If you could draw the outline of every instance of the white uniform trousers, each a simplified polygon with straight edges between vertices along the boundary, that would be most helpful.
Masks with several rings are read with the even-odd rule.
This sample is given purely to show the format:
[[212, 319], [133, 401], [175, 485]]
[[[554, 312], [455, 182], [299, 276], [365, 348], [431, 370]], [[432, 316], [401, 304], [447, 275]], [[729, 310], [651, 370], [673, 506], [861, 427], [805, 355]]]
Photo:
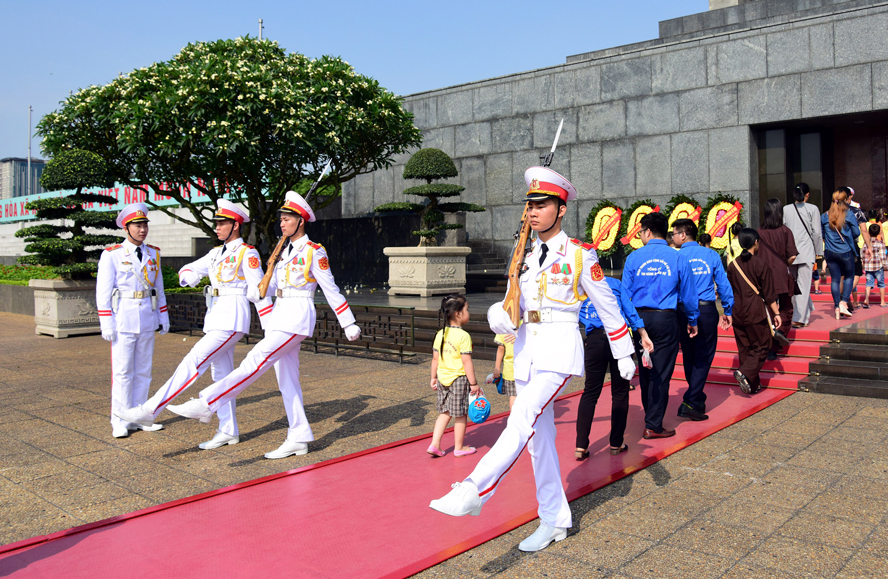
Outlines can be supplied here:
[[115, 339], [111, 342], [112, 388], [111, 423], [113, 427], [126, 427], [128, 423], [114, 415], [114, 411], [119, 411], [135, 407], [146, 401], [151, 382], [153, 353], [155, 332], [131, 333], [117, 332]]
[[[245, 335], [241, 332], [215, 330], [207, 332], [196, 344], [179, 365], [173, 375], [145, 404], [145, 408], [157, 415], [181, 393], [194, 383], [209, 367], [214, 382], [221, 380], [234, 370], [233, 360], [235, 345]], [[235, 398], [224, 404], [216, 411], [219, 421], [219, 431], [236, 438], [239, 434], [235, 413]]]
[[797, 281], [802, 293], [796, 296], [792, 296], [793, 308], [793, 322], [799, 322], [805, 324], [809, 323], [811, 313], [814, 311], [813, 302], [810, 294], [813, 274], [813, 268], [817, 264], [800, 264], [789, 266], [795, 270]]
[[284, 402], [289, 423], [287, 440], [298, 442], [307, 442], [315, 440], [304, 411], [302, 393], [299, 378], [299, 346], [306, 336], [274, 330], [266, 331], [265, 338], [256, 344], [238, 368], [233, 371], [226, 377], [201, 391], [199, 395], [216, 413], [222, 405], [233, 399], [274, 365], [277, 373], [278, 383]]
[[555, 527], [568, 528], [572, 526], [571, 513], [561, 480], [560, 468], [555, 441], [554, 399], [570, 379], [571, 375], [547, 371], [538, 371], [531, 365], [529, 382], [516, 379], [517, 397], [504, 430], [495, 444], [481, 460], [466, 481], [473, 482], [478, 489], [483, 504], [492, 497], [501, 480], [517, 461], [526, 446], [529, 451], [532, 461], [537, 490], [538, 514], [541, 520]]

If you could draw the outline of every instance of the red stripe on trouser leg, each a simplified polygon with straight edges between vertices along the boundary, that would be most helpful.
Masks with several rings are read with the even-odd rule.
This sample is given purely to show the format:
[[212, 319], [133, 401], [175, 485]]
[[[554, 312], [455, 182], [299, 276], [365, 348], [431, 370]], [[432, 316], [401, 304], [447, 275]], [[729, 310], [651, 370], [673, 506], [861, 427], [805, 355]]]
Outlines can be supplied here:
[[[171, 395], [165, 399], [158, 405], [154, 411], [155, 415], [166, 406], [171, 401], [189, 386], [196, 379], [200, 376], [201, 372], [198, 371], [190, 378], [177, 390]], [[212, 352], [202, 361], [195, 366], [199, 369], [205, 363], [213, 358], [217, 352], [226, 346], [237, 334], [237, 332], [231, 334], [221, 345]]]
[[242, 380], [212, 400], [207, 401], [208, 405], [212, 405], [227, 394], [248, 380], [254, 375], [259, 372], [269, 359], [293, 340], [299, 334], [294, 334], [280, 346], [268, 355], [261, 363], [257, 365], [257, 368]]
[[[534, 431], [528, 438], [524, 445], [512, 462], [496, 480], [490, 487], [479, 493], [479, 496], [483, 496], [491, 492], [496, 488], [500, 481], [512, 468], [526, 448], [529, 442], [533, 437], [535, 433]], [[544, 405], [540, 409], [540, 410], [536, 415], [530, 428], [534, 428], [539, 417], [560, 391], [571, 377], [570, 375], [564, 379], [562, 383]]]

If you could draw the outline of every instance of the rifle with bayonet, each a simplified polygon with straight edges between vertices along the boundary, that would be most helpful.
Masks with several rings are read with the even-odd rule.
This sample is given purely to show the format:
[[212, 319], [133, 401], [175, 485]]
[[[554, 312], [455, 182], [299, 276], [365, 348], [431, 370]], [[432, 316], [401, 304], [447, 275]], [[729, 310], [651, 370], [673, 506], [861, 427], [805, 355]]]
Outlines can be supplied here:
[[[516, 241], [508, 269], [507, 275], [509, 282], [508, 290], [503, 303], [503, 308], [510, 317], [513, 326], [517, 328], [521, 319], [520, 304], [520, 294], [519, 278], [527, 268], [524, 262], [526, 255], [533, 249], [528, 246], [530, 240], [531, 228], [527, 213], [527, 203], [525, 205], [518, 231], [514, 234]], [[560, 123], [551, 149], [548, 154], [539, 156], [544, 167], [549, 167], [554, 159], [554, 155], [563, 126], [563, 118]]]
[[[265, 298], [272, 277], [277, 263], [281, 259], [280, 256], [289, 239], [288, 237], [282, 236], [269, 258], [267, 262], [266, 271], [258, 286], [260, 298]], [[307, 198], [315, 191], [328, 169], [332, 161], [332, 158], [326, 165], [317, 181], [312, 186], [303, 198]]]

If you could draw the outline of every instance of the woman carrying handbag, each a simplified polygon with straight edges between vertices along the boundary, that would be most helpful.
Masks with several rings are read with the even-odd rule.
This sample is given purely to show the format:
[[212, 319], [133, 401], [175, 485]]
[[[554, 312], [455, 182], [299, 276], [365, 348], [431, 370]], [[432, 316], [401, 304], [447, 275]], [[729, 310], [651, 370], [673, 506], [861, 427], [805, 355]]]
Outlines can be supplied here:
[[860, 233], [857, 219], [849, 212], [847, 192], [842, 187], [833, 193], [831, 207], [820, 217], [825, 246], [824, 253], [825, 264], [829, 267], [832, 297], [834, 301], [836, 320], [843, 316], [850, 317], [852, 314], [848, 308], [848, 304], [854, 280], [856, 248], [854, 244]]
[[775, 197], [765, 202], [763, 222], [758, 230], [762, 252], [759, 256], [773, 272], [773, 282], [782, 323], [775, 325], [774, 339], [768, 356], [768, 360], [775, 360], [782, 347], [789, 345], [788, 335], [790, 330], [794, 312], [793, 296], [801, 293], [790, 270], [790, 266], [795, 262], [798, 252], [792, 231], [784, 224], [782, 202]]
[[[727, 276], [734, 292], [733, 324], [734, 334], [739, 356], [740, 364], [734, 375], [742, 391], [747, 394], [756, 394], [761, 388], [761, 381], [759, 375], [771, 348], [775, 326], [781, 326], [781, 318], [771, 270], [766, 262], [759, 256], [759, 232], [750, 228], [744, 228], [739, 234], [737, 238], [743, 251], [738, 258], [730, 263], [727, 269]], [[769, 308], [773, 316], [773, 327], [768, 314]]]

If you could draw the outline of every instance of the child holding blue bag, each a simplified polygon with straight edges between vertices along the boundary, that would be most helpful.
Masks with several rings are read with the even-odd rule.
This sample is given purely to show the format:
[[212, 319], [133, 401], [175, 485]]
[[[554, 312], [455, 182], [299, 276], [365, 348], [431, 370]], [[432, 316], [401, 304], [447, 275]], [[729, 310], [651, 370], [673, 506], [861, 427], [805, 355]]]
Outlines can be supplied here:
[[499, 393], [509, 396], [509, 404], [510, 412], [515, 401], [517, 394], [514, 378], [514, 348], [515, 336], [510, 334], [496, 334], [494, 341], [498, 346], [495, 362], [495, 368], [491, 378], [490, 382], [497, 385], [497, 389]]
[[468, 303], [464, 295], [452, 294], [444, 297], [438, 316], [439, 328], [443, 318], [447, 325], [438, 331], [434, 339], [430, 387], [437, 392], [437, 408], [440, 414], [435, 423], [432, 442], [426, 451], [434, 457], [442, 457], [447, 453], [440, 450], [442, 437], [452, 417], [454, 420], [454, 455], [460, 457], [474, 454], [477, 449], [464, 445], [470, 394], [477, 395], [480, 389], [476, 381], [472, 359], [472, 343], [470, 335], [461, 327], [469, 321]]

